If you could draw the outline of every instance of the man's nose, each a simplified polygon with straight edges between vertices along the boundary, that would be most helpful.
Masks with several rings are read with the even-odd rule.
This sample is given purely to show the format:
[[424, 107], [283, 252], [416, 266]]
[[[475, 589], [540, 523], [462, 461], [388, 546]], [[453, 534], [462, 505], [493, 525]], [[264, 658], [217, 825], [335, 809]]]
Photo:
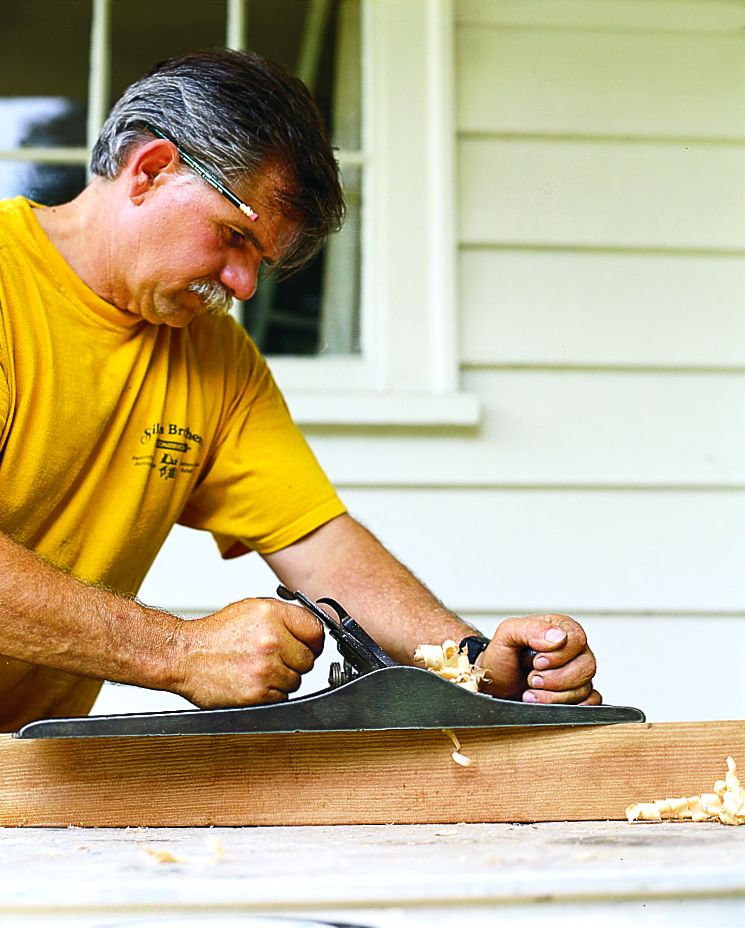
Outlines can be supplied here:
[[235, 299], [243, 301], [248, 300], [254, 295], [258, 284], [259, 262], [243, 255], [233, 255], [226, 263], [220, 276], [221, 283], [230, 290]]

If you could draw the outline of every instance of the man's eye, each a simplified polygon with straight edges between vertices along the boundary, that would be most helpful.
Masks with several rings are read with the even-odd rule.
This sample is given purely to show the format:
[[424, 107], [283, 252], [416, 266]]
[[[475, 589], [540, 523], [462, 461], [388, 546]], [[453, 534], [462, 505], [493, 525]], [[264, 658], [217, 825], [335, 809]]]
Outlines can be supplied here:
[[234, 247], [240, 247], [244, 246], [247, 240], [243, 233], [233, 228], [228, 228], [228, 236], [230, 244]]

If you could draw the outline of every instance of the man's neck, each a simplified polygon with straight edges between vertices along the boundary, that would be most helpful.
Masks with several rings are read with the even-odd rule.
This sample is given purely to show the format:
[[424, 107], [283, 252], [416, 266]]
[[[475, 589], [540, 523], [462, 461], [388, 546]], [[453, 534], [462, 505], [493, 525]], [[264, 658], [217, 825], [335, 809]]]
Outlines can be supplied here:
[[106, 222], [100, 222], [102, 202], [101, 189], [91, 196], [93, 185], [105, 185], [105, 181], [95, 180], [77, 198], [60, 206], [48, 207], [35, 210], [35, 215], [51, 243], [86, 285], [105, 300], [112, 302], [113, 287], [108, 275], [109, 262], [107, 258], [109, 243]]

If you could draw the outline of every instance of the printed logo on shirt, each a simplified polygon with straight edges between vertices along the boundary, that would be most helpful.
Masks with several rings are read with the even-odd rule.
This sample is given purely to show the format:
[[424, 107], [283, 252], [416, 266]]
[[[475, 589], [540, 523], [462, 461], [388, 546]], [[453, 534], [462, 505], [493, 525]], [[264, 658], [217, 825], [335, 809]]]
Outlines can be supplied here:
[[191, 429], [188, 425], [184, 426], [171, 422], [164, 423], [156, 422], [142, 430], [139, 439], [140, 445], [153, 447], [153, 453], [132, 455], [133, 466], [145, 466], [156, 471], [159, 477], [165, 481], [175, 480], [181, 474], [190, 474], [199, 467], [200, 461], [186, 456], [195, 451], [199, 451], [203, 442], [203, 437]]

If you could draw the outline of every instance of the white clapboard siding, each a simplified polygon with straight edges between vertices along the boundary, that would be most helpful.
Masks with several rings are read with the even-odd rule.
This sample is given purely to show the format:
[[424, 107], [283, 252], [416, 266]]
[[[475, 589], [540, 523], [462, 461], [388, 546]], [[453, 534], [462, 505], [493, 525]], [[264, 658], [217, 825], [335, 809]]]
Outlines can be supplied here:
[[561, 29], [660, 32], [732, 33], [745, 29], [745, 10], [740, 0], [455, 0], [456, 20], [459, 25], [470, 25]]
[[[564, 32], [489, 28], [482, 25], [458, 29], [458, 127], [461, 132], [580, 135], [745, 139], [745, 45], [742, 34], [659, 33], [576, 31]], [[499, 79], [509, 73], [509, 82]]]
[[210, 612], [227, 604], [251, 596], [273, 596], [278, 582], [272, 572], [258, 555], [252, 554], [224, 561], [210, 533], [175, 526], [156, 559], [140, 590], [139, 599], [146, 604], [166, 608], [171, 611], [186, 615]]
[[742, 612], [745, 601], [745, 573], [742, 569], [742, 554], [745, 537], [745, 492], [621, 492], [442, 490], [435, 495], [426, 491], [354, 490], [345, 494], [351, 509], [380, 535], [436, 592], [457, 609], [479, 610], [556, 609], [591, 611]]
[[460, 239], [462, 244], [530, 243], [536, 245], [578, 245], [586, 247], [735, 250], [745, 252], [745, 147], [725, 147], [701, 143], [630, 144], [604, 141], [594, 143], [467, 138], [459, 142]]
[[485, 368], [466, 372], [463, 388], [482, 397], [482, 423], [478, 429], [401, 430], [389, 429], [328, 430], [311, 436], [311, 442], [323, 466], [338, 486], [400, 486], [439, 487], [552, 485], [573, 486], [745, 486], [745, 374], [681, 374], [673, 376], [655, 372], [502, 371]]
[[633, 365], [648, 367], [733, 367], [745, 369], [745, 259], [738, 257], [645, 254], [464, 248], [460, 254], [459, 295], [462, 361], [467, 364]]
[[[344, 491], [347, 506], [455, 610], [491, 613], [543, 610], [613, 612], [745, 613], [745, 572], [742, 568], [745, 531], [745, 492], [702, 492], [455, 490], [356, 490]], [[272, 595], [276, 581], [254, 555], [222, 563], [209, 535], [178, 529], [173, 534], [140, 593], [144, 601], [184, 611], [209, 609], [248, 595]]]

